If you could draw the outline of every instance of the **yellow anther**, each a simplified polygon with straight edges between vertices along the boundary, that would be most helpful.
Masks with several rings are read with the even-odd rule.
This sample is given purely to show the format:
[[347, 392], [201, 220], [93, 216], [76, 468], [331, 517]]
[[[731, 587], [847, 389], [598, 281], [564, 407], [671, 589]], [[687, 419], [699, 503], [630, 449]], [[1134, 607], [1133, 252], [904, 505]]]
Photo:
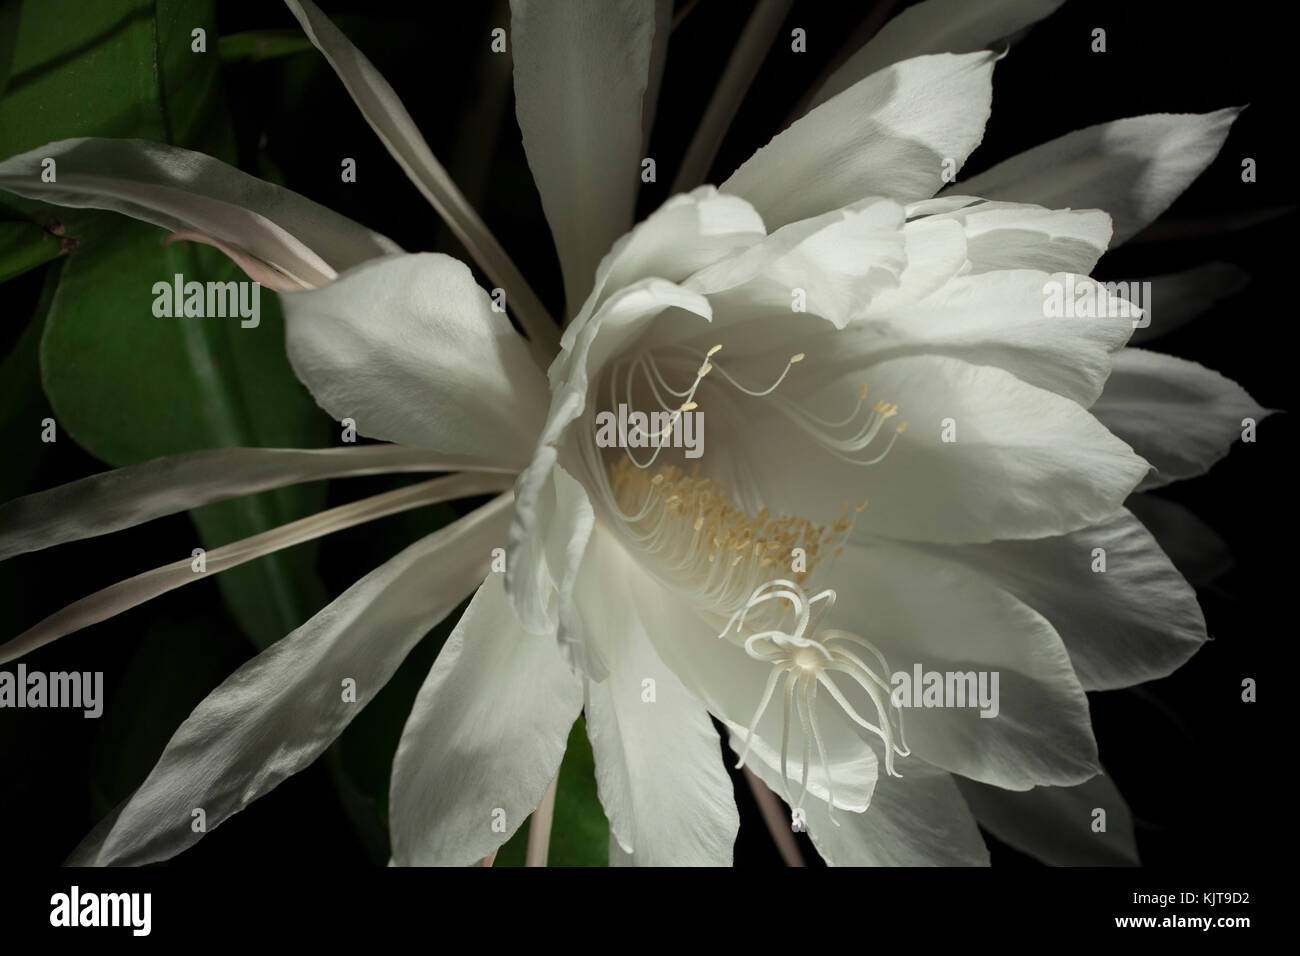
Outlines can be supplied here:
[[905, 419], [898, 425], [896, 430], [898, 434], [902, 434], [906, 430], [908, 423]]
[[710, 348], [706, 353], [706, 357], [711, 357], [723, 348], [722, 344], [720, 343]]
[[693, 410], [698, 407], [698, 403], [693, 401], [689, 401], [680, 406], [680, 411], [684, 412]]
[[806, 357], [804, 353], [800, 352], [792, 356], [789, 360], [789, 364], [793, 364], [797, 363], [801, 361]]
[[859, 400], [864, 400], [867, 394], [868, 388], [867, 383], [862, 383], [859, 388], [858, 395]]

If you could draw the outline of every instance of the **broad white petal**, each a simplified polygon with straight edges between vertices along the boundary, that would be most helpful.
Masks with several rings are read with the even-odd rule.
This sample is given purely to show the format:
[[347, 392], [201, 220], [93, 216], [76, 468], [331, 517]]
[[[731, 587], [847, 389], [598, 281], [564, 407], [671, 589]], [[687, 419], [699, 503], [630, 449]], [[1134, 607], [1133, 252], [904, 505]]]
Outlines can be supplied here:
[[[909, 760], [903, 778], [882, 776], [878, 782], [869, 807], [861, 813], [838, 812], [832, 822], [827, 804], [815, 800], [805, 806], [805, 827], [820, 856], [831, 866], [988, 866], [988, 853], [971, 813], [963, 800], [952, 775], [917, 760]], [[760, 762], [752, 767], [769, 787], [780, 785], [779, 774]], [[732, 748], [743, 747], [743, 741], [732, 735]]]
[[[488, 568], [491, 547], [504, 532], [511, 498], [504, 496], [412, 545], [363, 578], [297, 630], [245, 664], [201, 703], [172, 737], [152, 772], [119, 812], [113, 825], [85, 841], [69, 862], [75, 865], [140, 865], [169, 858], [197, 842], [203, 834], [192, 829], [194, 809], [204, 810], [207, 832], [313, 761], [340, 733], [384, 685], [414, 644], [462, 601]], [[343, 681], [355, 680], [356, 702], [345, 700]]]
[[[312, 287], [328, 283], [339, 272], [380, 256], [402, 252], [391, 240], [286, 189], [265, 182], [202, 153], [149, 141], [94, 138], [76, 138], [50, 143], [0, 163], [0, 188], [28, 197], [70, 207], [112, 210], [174, 231], [194, 230], [231, 245]], [[42, 177], [42, 161], [47, 158], [56, 160], [56, 182], [46, 183]]]
[[868, 199], [822, 215], [783, 226], [762, 241], [689, 277], [683, 286], [708, 296], [714, 312], [714, 326], [719, 327], [741, 321], [788, 321], [795, 305], [808, 314], [822, 317], [840, 329], [852, 318], [864, 312], [878, 296], [898, 287], [906, 261], [903, 206], [889, 200]]
[[449, 256], [429, 253], [386, 258], [349, 271], [325, 288], [283, 296], [288, 353], [295, 371], [321, 406], [336, 419], [352, 418], [360, 434], [450, 453], [488, 456], [521, 465], [526, 462], [542, 425], [547, 389], [523, 339], [514, 331], [505, 315], [494, 310], [488, 294], [476, 284], [468, 267]]
[[[1038, 537], [1072, 531], [1102, 521], [1119, 507], [1149, 466], [1075, 402], [1024, 382], [1007, 371], [940, 355], [918, 355], [885, 360], [820, 387], [820, 371], [806, 359], [799, 367], [806, 379], [789, 378], [790, 395], [822, 418], [842, 418], [857, 402], [860, 384], [869, 383], [869, 394], [899, 406], [898, 417], [908, 422], [882, 461], [866, 467], [838, 459], [804, 429], [771, 411], [753, 410], [743, 437], [729, 443], [764, 502], [779, 512], [797, 514], [819, 522], [837, 517], [844, 502], [870, 501], [855, 521], [859, 531], [906, 539], [955, 542]], [[870, 451], [881, 451], [896, 429], [891, 418]], [[816, 392], [799, 393], [810, 382]]]
[[749, 200], [770, 229], [840, 208], [870, 195], [906, 201], [928, 198], [942, 185], [945, 160], [958, 169], [981, 140], [990, 108], [993, 55], [984, 53], [919, 57], [898, 63], [871, 75], [802, 117], [747, 160], [720, 188]]
[[[838, 599], [826, 616], [824, 626], [841, 628], [869, 640], [886, 656], [895, 692], [912, 704], [901, 710], [906, 742], [915, 756], [942, 769], [1004, 788], [1022, 790], [1042, 783], [1071, 784], [1086, 780], [1099, 770], [1086, 698], [1065, 647], [1048, 620], [1013, 595], [965, 568], [886, 541], [848, 544], [824, 578], [824, 584], [836, 590]], [[923, 706], [927, 673], [938, 673], [946, 686], [949, 674], [974, 676], [983, 698], [973, 707], [968, 682], [942, 706]], [[896, 766], [906, 781], [910, 758], [902, 758]], [[923, 676], [919, 689], [914, 678], [918, 667]]]
[[510, 467], [483, 459], [438, 455], [422, 449], [388, 445], [367, 445], [344, 448], [310, 449], [245, 448], [216, 449], [173, 455], [102, 473], [19, 498], [0, 506], [0, 560], [24, 553], [121, 530], [161, 517], [214, 502], [308, 481], [371, 474], [454, 470], [511, 471]]
[[[1025, 203], [981, 202], [948, 212], [938, 212], [925, 218], [960, 222], [964, 229], [972, 271], [978, 273], [1000, 270], [1030, 269], [1047, 272], [1065, 272], [1088, 275], [1109, 245], [1111, 234], [1110, 216], [1098, 209], [1050, 209]], [[915, 216], [936, 199], [909, 206], [909, 216]]]
[[1220, 374], [1193, 362], [1145, 350], [1128, 348], [1114, 356], [1112, 373], [1091, 411], [1098, 420], [1150, 462], [1153, 469], [1140, 486], [1143, 490], [1201, 474], [1226, 455], [1234, 442], [1241, 438], [1247, 419], [1257, 423], [1271, 413], [1254, 402], [1243, 388]]
[[574, 597], [590, 643], [598, 645], [610, 665], [608, 677], [600, 682], [586, 680], [587, 728], [595, 756], [598, 793], [619, 847], [632, 855], [632, 864], [643, 866], [726, 866], [732, 863], [732, 850], [739, 823], [730, 779], [724, 767], [720, 740], [703, 703], [688, 691], [656, 655], [634, 602], [626, 596], [622, 577], [627, 556], [607, 532], [596, 531], [582, 567]]
[[1206, 639], [1205, 623], [1194, 592], [1155, 540], [1131, 513], [1122, 509], [1099, 524], [1062, 536], [972, 545], [923, 545], [928, 554], [958, 563], [1011, 592], [1046, 617], [1060, 635], [1085, 690], [1112, 690], [1167, 676], [1187, 661]]
[[[804, 346], [810, 362], [829, 376], [841, 370], [904, 355], [941, 355], [1005, 369], [1026, 383], [1056, 393], [1087, 407], [1098, 398], [1111, 371], [1113, 354], [1121, 349], [1130, 336], [1137, 311], [1125, 300], [1110, 297], [1103, 285], [1085, 276], [1017, 269], [956, 276], [923, 300], [897, 306], [873, 304], [842, 336], [823, 335]], [[1062, 302], [1068, 288], [1081, 290], [1087, 287], [1098, 304], [1095, 316], [1083, 317], [1056, 314], [1052, 303]], [[902, 405], [901, 413], [911, 418], [911, 410]]]
[[828, 78], [812, 100], [812, 106], [816, 106], [880, 69], [906, 58], [935, 53], [964, 53], [986, 48], [1053, 13], [1065, 0], [927, 0], [907, 8], [892, 19]]
[[564, 275], [568, 312], [575, 312], [591, 288], [597, 264], [616, 239], [632, 225], [636, 194], [641, 181], [643, 99], [647, 89], [656, 18], [653, 0], [572, 0], [562, 3], [511, 0], [511, 35], [517, 116], [526, 153], [555, 242]]
[[1114, 226], [1112, 247], [1123, 243], [1159, 216], [1216, 157], [1240, 109], [1230, 108], [1206, 114], [1152, 114], [1105, 123], [1076, 131], [1017, 155], [960, 184], [962, 194], [994, 199], [1033, 203], [1053, 208], [1098, 208], [1110, 213]]
[[[1024, 792], [1009, 791], [963, 779], [958, 781], [961, 792], [980, 824], [1001, 841], [1051, 866], [1139, 866], [1132, 815], [1124, 799], [1109, 776], [1098, 774], [1086, 782], [1068, 787], [1037, 787]], [[1105, 812], [1104, 818], [1097, 816], [1098, 809]], [[1096, 829], [1104, 819], [1104, 830]]]
[[537, 807], [560, 766], [570, 729], [582, 705], [581, 684], [561, 659], [552, 635], [529, 635], [520, 628], [504, 592], [500, 574], [489, 574], [444, 646], [419, 693], [406, 724], [394, 762], [390, 796], [390, 830], [394, 864], [468, 866], [498, 849]]

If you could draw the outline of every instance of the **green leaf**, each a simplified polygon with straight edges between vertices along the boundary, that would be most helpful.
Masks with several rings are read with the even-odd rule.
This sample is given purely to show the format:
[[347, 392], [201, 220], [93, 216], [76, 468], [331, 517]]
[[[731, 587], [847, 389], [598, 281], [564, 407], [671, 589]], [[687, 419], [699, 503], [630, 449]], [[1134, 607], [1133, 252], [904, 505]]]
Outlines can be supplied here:
[[[284, 354], [282, 323], [275, 294], [260, 290], [261, 321], [257, 328], [241, 328], [239, 319], [155, 318], [152, 286], [181, 273], [187, 281], [224, 281], [245, 279], [215, 251], [186, 244], [163, 249], [164, 231], [110, 214], [7, 201], [43, 224], [58, 216], [78, 248], [67, 260], [40, 345], [42, 380], [61, 430], [103, 461], [119, 466], [175, 452], [222, 446], [316, 446], [328, 442], [328, 422], [295, 378]], [[0, 102], [0, 152], [8, 155], [71, 136], [99, 135], [153, 139], [200, 150], [232, 162], [235, 138], [222, 96], [212, 0], [46, 0], [23, 4], [9, 88]], [[325, 593], [314, 573], [314, 545], [254, 561], [217, 577], [221, 591], [242, 627], [260, 648], [279, 639], [323, 604]], [[205, 507], [192, 513], [200, 534], [156, 558], [159, 565], [190, 554], [194, 546], [217, 547], [319, 510], [324, 504], [324, 486], [292, 488]], [[206, 30], [207, 52], [193, 50], [192, 30]]]
[[219, 47], [221, 59], [227, 63], [260, 62], [312, 50], [312, 45], [301, 29], [270, 29], [244, 32], [221, 37]]
[[25, 221], [0, 221], [0, 283], [54, 259], [62, 253], [64, 246], [60, 239], [37, 224]]
[[[66, 264], [41, 345], [42, 378], [60, 425], [93, 455], [120, 466], [167, 454], [221, 446], [308, 446], [328, 443], [328, 423], [293, 376], [283, 349], [283, 324], [275, 294], [261, 290], [259, 326], [244, 329], [239, 318], [160, 318], [153, 315], [153, 283], [173, 281], [174, 275], [219, 281], [237, 279], [236, 269], [207, 246], [175, 245], [162, 250], [162, 232], [152, 226], [105, 216]], [[234, 613], [259, 647], [266, 647], [303, 622], [325, 599], [311, 568], [315, 549], [308, 544], [224, 572], [216, 578]], [[192, 512], [205, 548], [227, 543], [320, 510], [325, 503], [323, 486], [298, 486], [206, 506]], [[188, 556], [199, 541], [177, 541], [173, 552], [156, 556], [158, 565]]]
[[[607, 866], [610, 834], [608, 823], [598, 798], [594, 770], [594, 758], [586, 732], [584, 716], [580, 715], [571, 730], [565, 754], [560, 768], [547, 866]], [[531, 816], [501, 849], [494, 862], [494, 866], [523, 866], [525, 858]]]

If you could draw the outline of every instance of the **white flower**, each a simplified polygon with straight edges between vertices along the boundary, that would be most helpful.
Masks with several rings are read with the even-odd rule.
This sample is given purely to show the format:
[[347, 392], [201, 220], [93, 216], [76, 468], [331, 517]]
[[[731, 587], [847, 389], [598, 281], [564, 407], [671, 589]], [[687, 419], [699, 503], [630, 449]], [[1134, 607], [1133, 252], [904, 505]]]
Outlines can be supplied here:
[[[1117, 798], [1100, 773], [1085, 694], [1169, 674], [1206, 636], [1194, 594], [1123, 502], [1139, 484], [1194, 475], [1224, 454], [1241, 419], [1265, 414], [1235, 385], [1194, 364], [1124, 347], [1134, 324], [1127, 311], [1065, 321], [1044, 316], [1045, 286], [1068, 277], [1106, 306], [1114, 297], [1087, 277], [1100, 254], [1155, 218], [1216, 154], [1235, 113], [1141, 117], [1083, 130], [1015, 158], [937, 197], [946, 159], [960, 166], [983, 136], [995, 57], [980, 48], [1052, 11], [1056, 2], [988, 4], [985, 16], [954, 17], [950, 0], [912, 6], [833, 78], [816, 106], [720, 184], [676, 195], [630, 233], [645, 100], [654, 102], [653, 3], [512, 4], [519, 123], [575, 309], [553, 361], [555, 326], [450, 182], [387, 84], [310, 2], [288, 2], [395, 157], [503, 288], [532, 342], [517, 336], [464, 265], [440, 254], [402, 255], [384, 238], [206, 157], [155, 144], [70, 139], [0, 163], [0, 186], [59, 203], [111, 208], [216, 244], [284, 294], [289, 354], [297, 373], [325, 410], [394, 445], [344, 451], [234, 450], [163, 459], [8, 504], [0, 557], [108, 531], [201, 503], [312, 478], [388, 470], [463, 470], [210, 553], [213, 570], [355, 522], [446, 498], [510, 491], [395, 557], [220, 686], [181, 727], [143, 786], [78, 851], [83, 862], [142, 864], [191, 845], [190, 807], [218, 823], [315, 758], [356, 713], [333, 699], [339, 673], [355, 677], [364, 703], [426, 631], [478, 588], [417, 698], [394, 763], [390, 820], [394, 862], [467, 864], [492, 854], [544, 797], [578, 712], [585, 710], [616, 863], [729, 864], [738, 817], [710, 713], [724, 722], [744, 763], [799, 810], [827, 862], [980, 864], [988, 859], [969, 805], [993, 831], [1028, 840], [994, 794], [1052, 784], [1063, 802]], [[608, 449], [596, 444], [596, 413], [623, 403], [640, 410], [704, 414], [708, 442], [697, 472], [677, 449]], [[194, 578], [185, 561], [76, 603], [4, 647], [5, 660]], [[913, 669], [999, 674], [1000, 712], [898, 707], [890, 675]], [[508, 574], [485, 574], [490, 551], [509, 536]], [[31, 174], [45, 156], [59, 158], [57, 186]], [[1113, 573], [1090, 572], [1094, 548], [1105, 549]], [[488, 826], [495, 808], [505, 810], [506, 833]]]

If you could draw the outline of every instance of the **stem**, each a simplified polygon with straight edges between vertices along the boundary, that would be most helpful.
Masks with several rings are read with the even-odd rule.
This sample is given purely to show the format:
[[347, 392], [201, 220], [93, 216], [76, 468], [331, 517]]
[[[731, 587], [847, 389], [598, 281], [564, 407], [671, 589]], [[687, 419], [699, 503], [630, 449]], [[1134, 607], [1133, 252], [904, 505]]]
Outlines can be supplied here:
[[547, 861], [558, 779], [558, 770], [547, 789], [538, 808], [533, 813], [530, 821], [525, 860], [525, 867], [546, 867]]
[[781, 856], [788, 867], [804, 867], [805, 865], [800, 849], [786, 821], [786, 817], [775, 794], [745, 765], [743, 772], [761, 812], [765, 822]]

